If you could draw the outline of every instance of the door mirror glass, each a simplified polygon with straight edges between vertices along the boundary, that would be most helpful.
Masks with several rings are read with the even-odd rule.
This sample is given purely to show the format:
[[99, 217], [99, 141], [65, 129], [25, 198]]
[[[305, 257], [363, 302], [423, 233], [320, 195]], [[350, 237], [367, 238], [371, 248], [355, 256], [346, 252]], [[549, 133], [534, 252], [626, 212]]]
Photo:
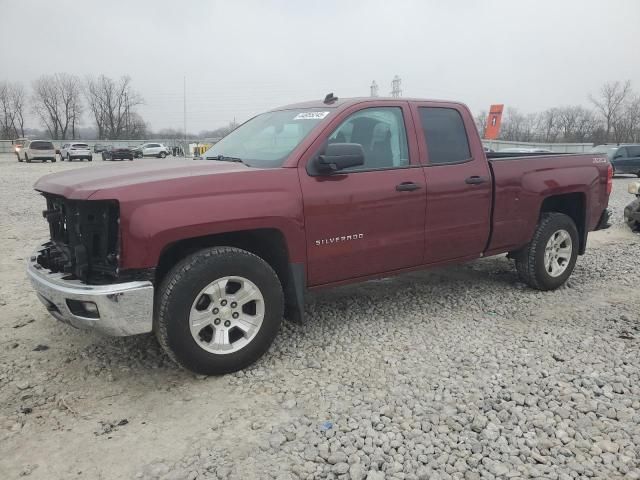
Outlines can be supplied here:
[[365, 161], [365, 155], [362, 145], [357, 143], [331, 143], [326, 146], [324, 153], [317, 156], [313, 163], [315, 174], [320, 175], [333, 174], [342, 170], [363, 165]]

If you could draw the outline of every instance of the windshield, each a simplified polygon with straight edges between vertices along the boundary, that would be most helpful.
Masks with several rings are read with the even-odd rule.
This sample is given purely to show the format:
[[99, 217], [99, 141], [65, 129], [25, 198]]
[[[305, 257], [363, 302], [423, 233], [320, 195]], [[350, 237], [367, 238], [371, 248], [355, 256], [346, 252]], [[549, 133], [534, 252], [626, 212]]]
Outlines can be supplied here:
[[293, 109], [264, 113], [253, 118], [234, 130], [204, 153], [203, 157], [208, 160], [230, 160], [241, 161], [250, 166], [263, 167], [277, 167], [281, 166], [286, 157], [298, 146], [315, 126], [329, 115], [330, 111], [326, 109]]

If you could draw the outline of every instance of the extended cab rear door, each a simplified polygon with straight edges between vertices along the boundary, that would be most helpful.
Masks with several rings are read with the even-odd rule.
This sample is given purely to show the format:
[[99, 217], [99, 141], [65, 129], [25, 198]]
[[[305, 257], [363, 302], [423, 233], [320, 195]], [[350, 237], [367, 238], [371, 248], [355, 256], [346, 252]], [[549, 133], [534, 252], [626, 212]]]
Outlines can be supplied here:
[[475, 126], [468, 110], [461, 105], [443, 102], [414, 102], [411, 106], [416, 126], [421, 162], [424, 166], [427, 190], [425, 246], [425, 264], [479, 257], [486, 247], [490, 232], [492, 193], [491, 173]]
[[[353, 105], [335, 117], [306, 153], [299, 165], [299, 173], [303, 197], [307, 248], [307, 279], [310, 286], [326, 284], [393, 271], [422, 264], [423, 259], [426, 198], [424, 173], [419, 161], [417, 143], [408, 102], [401, 101], [395, 102], [384, 101]], [[305, 166], [321, 152], [325, 145], [331, 143], [360, 143], [365, 153], [365, 165], [343, 170], [331, 175], [311, 175]]]

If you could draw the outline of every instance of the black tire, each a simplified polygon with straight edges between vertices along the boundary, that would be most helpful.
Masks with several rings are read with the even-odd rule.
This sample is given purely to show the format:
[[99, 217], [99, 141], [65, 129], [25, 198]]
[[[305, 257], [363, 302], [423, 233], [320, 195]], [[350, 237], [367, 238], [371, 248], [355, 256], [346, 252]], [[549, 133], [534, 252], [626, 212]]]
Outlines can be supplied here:
[[31, 163], [31, 158], [30, 160], [27, 154], [25, 154], [25, 159], [26, 163]]
[[22, 163], [22, 160], [19, 154], [17, 154], [17, 158], [19, 163]]
[[[545, 291], [556, 289], [565, 283], [574, 269], [577, 258], [579, 246], [578, 231], [574, 222], [569, 216], [559, 213], [543, 213], [530, 243], [515, 255], [517, 271], [521, 280], [536, 289]], [[564, 230], [569, 233], [572, 245], [570, 259], [563, 273], [554, 277], [546, 270], [544, 260], [546, 247], [552, 235], [561, 230]]]
[[71, 161], [70, 155], [67, 153], [66, 159], [67, 161]]
[[50, 162], [55, 163], [56, 161], [56, 159], [54, 158], [50, 160], [52, 161]]
[[90, 163], [93, 159], [93, 157], [88, 157], [87, 159]]
[[[254, 363], [268, 350], [278, 331], [284, 314], [284, 295], [278, 276], [268, 263], [259, 257], [247, 251], [232, 247], [213, 247], [196, 252], [176, 264], [168, 273], [162, 282], [157, 295], [154, 322], [154, 331], [161, 346], [176, 363], [193, 372], [206, 375], [219, 375], [240, 370]], [[253, 282], [263, 296], [264, 302], [264, 318], [258, 331], [249, 343], [236, 352], [223, 354], [212, 353], [199, 346], [192, 336], [189, 326], [189, 314], [193, 303], [203, 288], [215, 280], [226, 276], [241, 276]]]
[[166, 153], [165, 152], [161, 152], [159, 155], [159, 158], [163, 158], [162, 159], [166, 157]]

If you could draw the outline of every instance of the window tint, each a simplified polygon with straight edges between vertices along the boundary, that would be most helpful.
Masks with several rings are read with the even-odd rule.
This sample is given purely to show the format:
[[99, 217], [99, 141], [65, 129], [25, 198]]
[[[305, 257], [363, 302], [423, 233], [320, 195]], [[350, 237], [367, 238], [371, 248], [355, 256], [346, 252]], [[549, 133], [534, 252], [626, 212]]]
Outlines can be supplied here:
[[631, 157], [640, 157], [640, 146], [629, 146], [631, 147], [627, 147], [628, 156]]
[[469, 160], [471, 156], [466, 132], [461, 115], [456, 109], [444, 108], [420, 107], [419, 110], [420, 119], [426, 141], [430, 164], [435, 165], [447, 164], [463, 162]]
[[88, 148], [88, 144], [81, 143], [78, 143], [71, 145], [76, 148]]
[[627, 154], [626, 147], [620, 147], [616, 152], [614, 156], [619, 158], [626, 157], [627, 157]]
[[34, 141], [30, 143], [29, 147], [30, 149], [39, 150], [53, 150], [54, 148], [53, 144], [51, 142], [43, 141]]
[[365, 156], [364, 165], [346, 170], [351, 171], [400, 167], [409, 165], [409, 160], [406, 134], [401, 107], [381, 107], [361, 110], [348, 117], [329, 137], [328, 143], [356, 143], [362, 145]]

